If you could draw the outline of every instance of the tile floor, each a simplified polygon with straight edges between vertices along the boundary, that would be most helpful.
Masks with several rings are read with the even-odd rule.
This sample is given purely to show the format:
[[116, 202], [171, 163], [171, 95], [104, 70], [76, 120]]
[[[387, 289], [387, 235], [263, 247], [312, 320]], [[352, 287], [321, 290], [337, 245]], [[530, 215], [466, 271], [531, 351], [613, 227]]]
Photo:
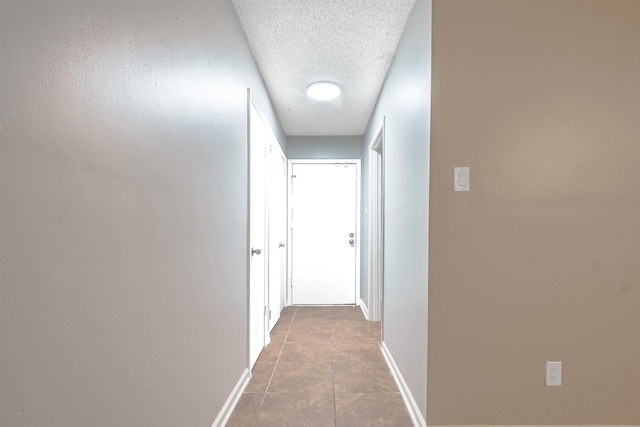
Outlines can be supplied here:
[[361, 426], [413, 426], [410, 417], [379, 347], [380, 324], [366, 321], [359, 307], [341, 306], [303, 306], [286, 308], [273, 332], [270, 344], [263, 350], [254, 368], [252, 377], [228, 422], [227, 427], [316, 426], [354, 427]]

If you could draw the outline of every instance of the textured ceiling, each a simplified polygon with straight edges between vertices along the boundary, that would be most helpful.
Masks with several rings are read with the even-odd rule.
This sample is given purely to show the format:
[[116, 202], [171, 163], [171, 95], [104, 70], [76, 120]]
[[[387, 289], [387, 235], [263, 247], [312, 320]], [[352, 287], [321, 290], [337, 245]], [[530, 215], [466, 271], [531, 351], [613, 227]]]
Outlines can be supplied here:
[[[286, 135], [362, 135], [395, 52], [399, 40], [415, 0], [232, 0], [285, 131]], [[314, 101], [306, 96], [305, 90], [310, 83], [321, 80], [333, 81], [342, 88], [341, 98], [327, 102]]]

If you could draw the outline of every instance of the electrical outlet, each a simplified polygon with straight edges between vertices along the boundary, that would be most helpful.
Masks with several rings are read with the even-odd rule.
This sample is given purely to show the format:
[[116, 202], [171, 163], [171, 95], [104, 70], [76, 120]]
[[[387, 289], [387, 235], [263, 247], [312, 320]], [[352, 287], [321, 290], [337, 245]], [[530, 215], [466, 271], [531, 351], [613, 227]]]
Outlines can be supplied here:
[[560, 386], [562, 381], [562, 362], [546, 362], [546, 386]]

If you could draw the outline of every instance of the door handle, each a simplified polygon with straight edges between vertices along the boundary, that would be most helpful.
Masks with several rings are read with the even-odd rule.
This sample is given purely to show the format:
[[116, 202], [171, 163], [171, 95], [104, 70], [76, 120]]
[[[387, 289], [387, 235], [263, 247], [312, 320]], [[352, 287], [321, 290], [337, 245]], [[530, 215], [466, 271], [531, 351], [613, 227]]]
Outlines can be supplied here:
[[285, 243], [281, 242], [279, 244], [280, 249], [281, 248], [285, 247]]
[[252, 247], [251, 252], [252, 257], [254, 255], [260, 255], [261, 253], [261, 249], [257, 249]]
[[354, 239], [350, 239], [349, 242], [351, 245], [354, 245], [355, 241]]

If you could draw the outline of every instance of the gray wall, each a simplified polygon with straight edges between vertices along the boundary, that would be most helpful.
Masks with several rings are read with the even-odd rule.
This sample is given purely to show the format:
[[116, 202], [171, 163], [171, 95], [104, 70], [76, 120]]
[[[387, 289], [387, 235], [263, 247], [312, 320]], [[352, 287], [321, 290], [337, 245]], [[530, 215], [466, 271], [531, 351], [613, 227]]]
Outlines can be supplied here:
[[287, 136], [287, 150], [286, 154], [289, 159], [362, 159], [363, 155], [363, 136]]
[[[426, 412], [427, 351], [428, 255], [429, 186], [431, 73], [431, 0], [417, 0], [394, 59], [364, 139], [366, 146], [365, 165], [368, 160], [368, 146], [373, 141], [386, 115], [385, 166], [385, 198], [385, 249], [384, 276], [385, 288], [384, 311], [384, 339], [424, 416]], [[363, 284], [369, 279], [364, 270]], [[366, 195], [368, 183], [363, 189]]]
[[247, 194], [246, 87], [255, 87], [254, 98], [279, 137], [284, 141], [233, 8], [227, 1], [192, 0], [185, 2], [147, 0], [132, 2], [9, 0], [0, 5], [0, 426], [210, 426], [247, 365]]

